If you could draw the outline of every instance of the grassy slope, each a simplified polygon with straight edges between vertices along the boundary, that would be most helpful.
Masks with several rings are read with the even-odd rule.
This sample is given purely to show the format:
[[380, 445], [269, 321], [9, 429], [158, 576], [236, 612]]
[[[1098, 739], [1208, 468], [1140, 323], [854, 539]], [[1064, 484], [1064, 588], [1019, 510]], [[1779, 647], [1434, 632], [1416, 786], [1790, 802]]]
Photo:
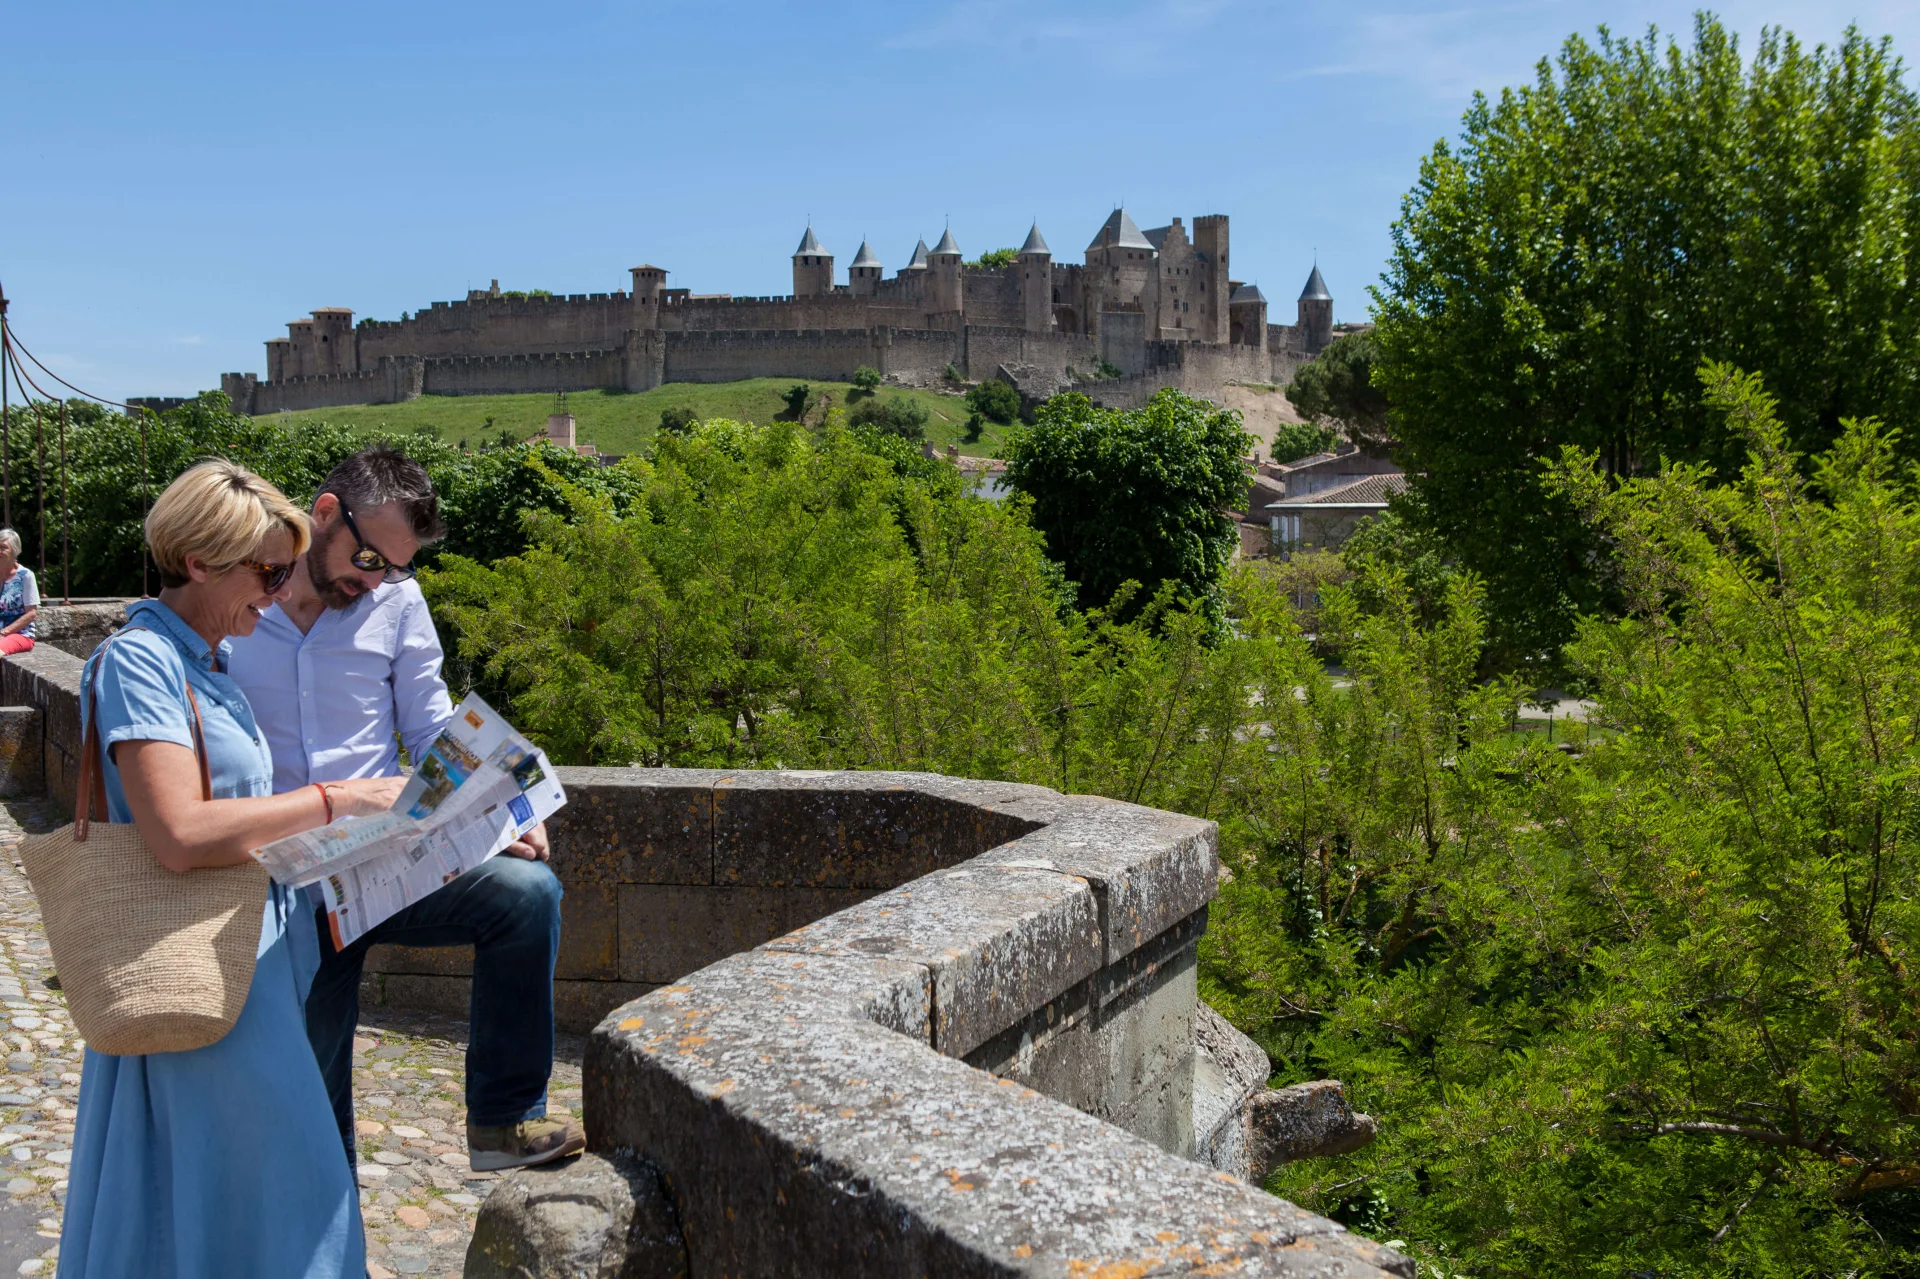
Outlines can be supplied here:
[[[764, 378], [725, 383], [672, 383], [644, 393], [593, 391], [568, 393], [565, 403], [576, 419], [576, 439], [596, 444], [604, 453], [634, 453], [652, 439], [664, 408], [686, 406], [702, 419], [723, 418], [766, 423], [785, 409], [782, 396], [799, 378]], [[346, 406], [272, 415], [276, 423], [324, 422], [366, 429], [384, 427], [400, 431], [428, 428], [451, 443], [466, 440], [474, 446], [508, 428], [524, 439], [541, 431], [556, 402], [552, 394], [484, 396], [428, 396], [402, 404]], [[929, 410], [928, 437], [938, 447], [957, 443], [964, 454], [996, 455], [1003, 428], [988, 424], [977, 442], [962, 443], [968, 412], [962, 398], [933, 392], [881, 388], [879, 396], [905, 395]], [[849, 384], [809, 382], [817, 396], [830, 393], [834, 407], [846, 407]], [[819, 421], [820, 411], [814, 410], [808, 420]]]

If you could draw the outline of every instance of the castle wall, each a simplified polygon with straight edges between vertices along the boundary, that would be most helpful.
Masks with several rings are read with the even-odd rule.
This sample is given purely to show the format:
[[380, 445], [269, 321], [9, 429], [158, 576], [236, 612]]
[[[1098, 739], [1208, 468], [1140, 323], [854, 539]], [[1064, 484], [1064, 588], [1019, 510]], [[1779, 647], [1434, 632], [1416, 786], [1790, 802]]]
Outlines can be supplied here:
[[845, 329], [837, 330], [793, 330], [668, 332], [664, 378], [673, 382], [721, 382], [775, 375], [847, 382], [862, 364], [883, 372], [933, 377], [958, 355], [953, 334], [913, 330], [906, 331]]
[[230, 386], [223, 376], [223, 385], [238, 408], [243, 385], [251, 389], [251, 407], [238, 410], [256, 415], [345, 405], [394, 403], [418, 398], [423, 392], [423, 379], [428, 362], [409, 358], [384, 358], [373, 368], [354, 373], [308, 376], [263, 383], [237, 382]]
[[919, 327], [925, 323], [925, 307], [915, 298], [886, 297], [877, 291], [873, 299], [846, 292], [804, 298], [780, 297], [747, 297], [675, 300], [661, 308], [661, 327], [668, 332], [862, 329], [876, 326]]
[[1151, 342], [1143, 344], [1141, 370], [1120, 379], [1090, 384], [1082, 388], [1095, 403], [1112, 408], [1138, 408], [1162, 388], [1171, 387], [1188, 395], [1224, 405], [1223, 387], [1231, 383], [1265, 383], [1272, 378], [1272, 365], [1269, 353], [1250, 346], [1223, 343]]
[[969, 324], [977, 325], [1023, 327], [1023, 315], [1018, 267], [1001, 270], [967, 270], [962, 273], [963, 312]]
[[1097, 358], [1095, 339], [1086, 334], [1032, 333], [1018, 327], [968, 325], [965, 330], [965, 373], [970, 380], [984, 380], [993, 376], [998, 367], [1034, 366], [1062, 373], [1069, 364], [1083, 370], [1091, 369]]
[[358, 326], [359, 356], [363, 368], [385, 356], [498, 356], [571, 352], [616, 348], [633, 322], [633, 301], [626, 292], [546, 298], [491, 298], [484, 295], [467, 301], [441, 302], [402, 321], [364, 321]]
[[548, 354], [443, 358], [426, 361], [424, 389], [426, 394], [453, 395], [548, 393], [625, 386], [626, 372], [621, 350], [614, 349]]

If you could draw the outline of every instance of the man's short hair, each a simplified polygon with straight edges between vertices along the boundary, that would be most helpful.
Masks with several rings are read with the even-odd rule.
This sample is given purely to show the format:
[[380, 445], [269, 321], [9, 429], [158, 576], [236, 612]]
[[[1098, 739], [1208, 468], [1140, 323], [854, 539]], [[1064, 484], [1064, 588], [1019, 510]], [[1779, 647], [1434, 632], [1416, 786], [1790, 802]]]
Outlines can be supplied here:
[[314, 498], [330, 493], [351, 511], [364, 511], [391, 503], [399, 505], [417, 541], [424, 546], [439, 540], [447, 533], [427, 471], [419, 463], [386, 445], [377, 445], [357, 452], [338, 463], [319, 487]]

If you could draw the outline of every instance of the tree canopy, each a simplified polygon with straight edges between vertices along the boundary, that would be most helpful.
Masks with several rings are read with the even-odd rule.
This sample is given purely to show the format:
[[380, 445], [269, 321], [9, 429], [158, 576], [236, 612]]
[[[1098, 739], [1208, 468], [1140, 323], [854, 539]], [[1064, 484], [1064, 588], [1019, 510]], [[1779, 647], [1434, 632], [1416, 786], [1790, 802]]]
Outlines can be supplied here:
[[1732, 35], [1702, 14], [1686, 47], [1651, 34], [1637, 40], [1571, 38], [1528, 86], [1473, 100], [1457, 142], [1436, 144], [1403, 204], [1384, 285], [1375, 291], [1378, 357], [1371, 382], [1388, 398], [1399, 457], [1415, 478], [1416, 511], [1486, 580], [1495, 639], [1511, 656], [1551, 651], [1568, 637], [1577, 613], [1615, 605], [1600, 544], [1543, 486], [1542, 464], [1569, 443], [1595, 452], [1612, 476], [1650, 474], [1665, 458], [1737, 467], [1744, 447], [1703, 403], [1693, 379], [1702, 358], [1722, 359], [1762, 375], [1777, 396], [1786, 438], [1803, 453], [1826, 447], [1851, 415], [1913, 420], [1920, 405], [1920, 114], [1889, 45], [1850, 31], [1839, 47], [1810, 49], [1770, 29], [1744, 64]]
[[1333, 340], [1316, 358], [1298, 369], [1284, 392], [1297, 412], [1314, 424], [1335, 429], [1357, 445], [1377, 453], [1384, 452], [1390, 440], [1386, 397], [1372, 382], [1371, 375], [1376, 356], [1372, 333], [1362, 331], [1343, 335]]
[[1250, 438], [1242, 429], [1238, 414], [1169, 390], [1158, 392], [1144, 408], [1123, 411], [1099, 408], [1078, 392], [1056, 395], [1038, 410], [1034, 426], [1016, 435], [1008, 451], [1007, 483], [1033, 501], [1033, 523], [1045, 537], [1048, 553], [1080, 588], [1082, 601], [1103, 606], [1128, 582], [1138, 583], [1148, 598], [1169, 582], [1182, 598], [1207, 602], [1215, 609], [1220, 578], [1237, 545], [1237, 531], [1224, 514], [1246, 500]]

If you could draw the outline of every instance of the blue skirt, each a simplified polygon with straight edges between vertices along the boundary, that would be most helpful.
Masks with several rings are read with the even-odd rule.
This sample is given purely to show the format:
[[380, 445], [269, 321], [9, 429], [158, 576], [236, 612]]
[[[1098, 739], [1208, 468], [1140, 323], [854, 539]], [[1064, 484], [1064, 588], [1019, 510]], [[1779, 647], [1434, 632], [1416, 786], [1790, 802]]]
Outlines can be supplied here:
[[58, 1268], [61, 1279], [245, 1277], [249, 1279], [364, 1279], [366, 1264], [358, 1195], [305, 1027], [304, 998], [318, 956], [311, 911], [293, 908], [300, 898], [276, 886], [269, 897], [260, 953], [246, 1003], [232, 1031], [216, 1043], [190, 1052], [129, 1056], [85, 1055]]

